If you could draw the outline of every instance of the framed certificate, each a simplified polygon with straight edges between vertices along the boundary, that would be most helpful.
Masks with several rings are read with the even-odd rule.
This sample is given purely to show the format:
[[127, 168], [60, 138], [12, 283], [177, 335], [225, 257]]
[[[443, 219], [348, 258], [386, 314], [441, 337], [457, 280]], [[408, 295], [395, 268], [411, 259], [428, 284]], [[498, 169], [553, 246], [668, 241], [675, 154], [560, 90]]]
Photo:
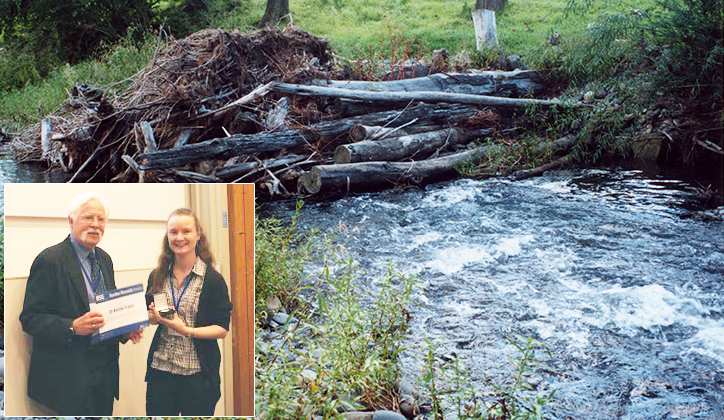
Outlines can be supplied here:
[[90, 305], [90, 309], [100, 312], [103, 316], [105, 321], [105, 325], [99, 329], [99, 334], [96, 338], [101, 341], [127, 333], [138, 329], [149, 324], [146, 302], [142, 283], [109, 291], [96, 295], [96, 303]]

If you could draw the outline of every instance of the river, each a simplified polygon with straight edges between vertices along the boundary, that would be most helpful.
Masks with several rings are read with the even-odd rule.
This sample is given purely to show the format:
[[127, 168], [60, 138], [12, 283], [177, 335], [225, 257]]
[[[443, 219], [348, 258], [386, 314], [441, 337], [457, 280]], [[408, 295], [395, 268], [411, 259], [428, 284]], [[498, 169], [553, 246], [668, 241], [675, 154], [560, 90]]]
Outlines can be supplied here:
[[[462, 180], [415, 189], [357, 195], [326, 202], [309, 202], [303, 207], [299, 221], [301, 229], [317, 228], [328, 233], [343, 226], [347, 236], [344, 243], [368, 275], [360, 280], [359, 287], [374, 292], [375, 281], [392, 261], [401, 272], [419, 276], [418, 304], [412, 310], [412, 329], [402, 361], [404, 376], [412, 382], [421, 373], [425, 337], [439, 342], [438, 355], [457, 355], [470, 370], [470, 379], [480, 390], [490, 389], [485, 380], [502, 385], [509, 383], [512, 369], [508, 356], [516, 356], [516, 350], [504, 337], [529, 337], [546, 345], [551, 354], [538, 350], [537, 356], [547, 367], [537, 367], [532, 383], [538, 387], [527, 395], [557, 390], [546, 411], [549, 419], [651, 419], [676, 418], [721, 419], [724, 400], [724, 223], [691, 215], [697, 207], [695, 188], [685, 182], [644, 173], [636, 169], [588, 169], [552, 172], [543, 177], [517, 182], [495, 179], [483, 181]], [[285, 218], [294, 210], [291, 202], [264, 205], [261, 215]]]
[[35, 183], [39, 182], [56, 181], [47, 176], [43, 167], [39, 164], [17, 163], [12, 156], [12, 149], [9, 143], [0, 144], [0, 182], [3, 184], [12, 182], [27, 183]]

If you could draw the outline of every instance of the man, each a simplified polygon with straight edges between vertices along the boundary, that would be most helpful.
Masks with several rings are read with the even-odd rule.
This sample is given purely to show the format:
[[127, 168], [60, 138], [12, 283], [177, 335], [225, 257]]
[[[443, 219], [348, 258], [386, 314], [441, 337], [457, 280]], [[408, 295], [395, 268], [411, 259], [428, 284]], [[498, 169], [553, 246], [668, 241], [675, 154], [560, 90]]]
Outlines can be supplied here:
[[[112, 416], [113, 400], [119, 396], [119, 341], [125, 342], [129, 337], [98, 341], [98, 330], [105, 324], [102, 314], [90, 310], [89, 304], [95, 302], [95, 294], [116, 289], [112, 261], [108, 254], [97, 247], [103, 236], [108, 213], [107, 200], [95, 193], [82, 193], [70, 201], [68, 220], [71, 233], [64, 241], [41, 252], [33, 262], [27, 284], [23, 309], [19, 317], [24, 330], [34, 338], [28, 377], [28, 396], [61, 415]], [[130, 338], [135, 343], [141, 340], [141, 330], [130, 333]]]

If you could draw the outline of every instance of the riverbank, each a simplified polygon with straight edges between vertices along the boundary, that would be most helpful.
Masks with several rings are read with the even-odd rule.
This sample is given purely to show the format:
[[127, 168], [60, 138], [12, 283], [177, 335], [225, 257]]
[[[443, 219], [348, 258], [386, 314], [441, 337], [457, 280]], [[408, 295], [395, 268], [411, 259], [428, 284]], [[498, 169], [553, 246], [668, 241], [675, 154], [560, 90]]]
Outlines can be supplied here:
[[[299, 232], [315, 229], [320, 237], [337, 231], [340, 246], [352, 253], [363, 274], [356, 284], [356, 292], [364, 303], [377, 289], [375, 280], [392, 260], [402, 273], [417, 276], [419, 287], [412, 293], [419, 303], [410, 309], [410, 331], [401, 354], [402, 378], [416, 385], [430, 402], [431, 394], [419, 380], [427, 371], [428, 339], [438, 346], [433, 353], [437, 374], [454, 371], [454, 355], [469, 369], [469, 380], [481, 401], [493, 402], [501, 395], [487, 390], [490, 383], [509, 385], [517, 349], [504, 337], [527, 336], [547, 346], [534, 352], [540, 362], [528, 377], [530, 388], [521, 393], [532, 401], [557, 389], [545, 411], [554, 418], [613, 418], [625, 415], [654, 419], [664, 415], [716, 415], [724, 371], [724, 356], [720, 349], [723, 313], [719, 276], [723, 267], [721, 222], [692, 214], [701, 208], [693, 185], [660, 175], [646, 176], [641, 170], [620, 168], [552, 171], [541, 177], [515, 182], [503, 179], [461, 180], [419, 188], [352, 195], [330, 202], [308, 202], [296, 218]], [[260, 217], [288, 218], [294, 211], [292, 204], [279, 202], [262, 205]], [[456, 393], [440, 392], [446, 407], [454, 414]], [[311, 262], [303, 264], [307, 274], [323, 272], [321, 264]], [[300, 293], [314, 307], [310, 288]]]

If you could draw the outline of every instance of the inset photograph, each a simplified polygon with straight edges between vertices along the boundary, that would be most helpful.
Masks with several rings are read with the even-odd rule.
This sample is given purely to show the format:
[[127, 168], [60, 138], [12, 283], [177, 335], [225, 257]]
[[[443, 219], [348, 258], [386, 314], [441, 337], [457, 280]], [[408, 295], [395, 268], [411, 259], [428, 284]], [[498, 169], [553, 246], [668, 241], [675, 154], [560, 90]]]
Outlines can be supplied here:
[[8, 367], [5, 377], [5, 414], [9, 416], [254, 416], [254, 184], [4, 184], [4, 349]]

